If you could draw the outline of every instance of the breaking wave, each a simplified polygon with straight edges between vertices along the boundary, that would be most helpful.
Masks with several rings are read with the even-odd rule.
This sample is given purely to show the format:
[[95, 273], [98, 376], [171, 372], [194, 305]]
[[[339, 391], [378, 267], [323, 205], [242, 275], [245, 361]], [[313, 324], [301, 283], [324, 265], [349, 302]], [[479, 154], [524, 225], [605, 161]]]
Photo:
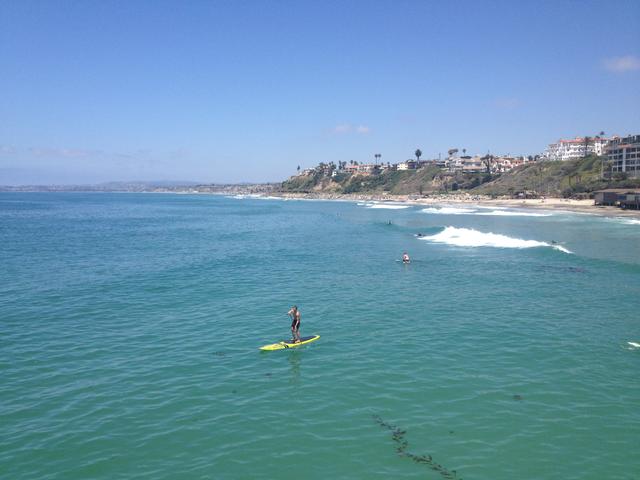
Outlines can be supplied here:
[[420, 239], [432, 242], [464, 247], [482, 247], [513, 248], [520, 249], [542, 247], [549, 247], [567, 253], [573, 253], [561, 245], [533, 240], [526, 240], [493, 233], [486, 233], [471, 229], [448, 226], [443, 230], [435, 235], [419, 237]]
[[479, 212], [475, 213], [476, 215], [489, 216], [518, 216], [539, 217], [548, 217], [554, 215], [551, 213], [542, 213], [524, 212], [518, 211], [498, 210], [494, 210], [489, 212]]
[[476, 213], [476, 210], [468, 208], [448, 207], [432, 207], [428, 208], [421, 209], [422, 212], [434, 214], [459, 215], [468, 214], [472, 214]]
[[624, 219], [623, 218], [622, 223], [632, 225], [640, 225], [640, 219]]
[[381, 204], [376, 203], [372, 204], [367, 204], [363, 205], [367, 208], [376, 209], [404, 209], [409, 208], [409, 205], [384, 204]]
[[[502, 207], [486, 207], [482, 206], [472, 207], [451, 207], [446, 206], [442, 207], [431, 207], [422, 209], [421, 212], [432, 214], [455, 215], [467, 215], [490, 216], [516, 216], [539, 217], [545, 217], [552, 216], [552, 213], [542, 213], [526, 212], [515, 210], [507, 210]], [[490, 208], [490, 211], [485, 211]]]

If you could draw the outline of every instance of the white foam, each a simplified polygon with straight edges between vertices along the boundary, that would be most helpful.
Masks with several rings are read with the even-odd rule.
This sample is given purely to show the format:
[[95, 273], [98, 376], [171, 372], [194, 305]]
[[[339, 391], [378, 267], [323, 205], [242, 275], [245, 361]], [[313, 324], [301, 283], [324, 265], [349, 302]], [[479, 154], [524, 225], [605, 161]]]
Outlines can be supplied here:
[[475, 208], [482, 209], [501, 210], [505, 210], [509, 207], [504, 207], [492, 205], [482, 205], [474, 204], [473, 207]]
[[284, 200], [284, 198], [282, 197], [273, 196], [265, 195], [267, 196], [259, 195], [255, 197], [256, 199], [267, 200]]
[[537, 217], [548, 217], [554, 215], [551, 213], [538, 213], [517, 211], [499, 210], [495, 210], [488, 212], [477, 212], [476, 215], [487, 216], [516, 216]]
[[456, 215], [473, 214], [477, 212], [473, 209], [468, 208], [450, 207], [431, 207], [420, 210], [423, 212], [426, 213], [435, 214]]
[[405, 209], [410, 207], [407, 205], [402, 205], [382, 204], [372, 204], [366, 206], [367, 208], [376, 209]]
[[621, 219], [622, 221], [622, 223], [630, 225], [640, 225], [640, 219]]
[[459, 228], [448, 226], [443, 231], [431, 236], [420, 237], [420, 239], [432, 242], [464, 247], [482, 247], [513, 248], [520, 249], [540, 247], [550, 247], [565, 253], [573, 253], [562, 246], [534, 240], [527, 240], [515, 238], [504, 235], [492, 233], [486, 233], [466, 228]]
[[627, 342], [630, 346], [636, 348], [640, 348], [640, 343], [632, 342]]

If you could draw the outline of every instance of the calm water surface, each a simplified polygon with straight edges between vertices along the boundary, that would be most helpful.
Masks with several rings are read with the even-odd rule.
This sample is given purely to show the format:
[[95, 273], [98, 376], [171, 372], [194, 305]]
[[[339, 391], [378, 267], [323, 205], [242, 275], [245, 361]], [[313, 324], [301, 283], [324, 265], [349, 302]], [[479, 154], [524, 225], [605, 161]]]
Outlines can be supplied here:
[[[635, 479], [640, 478], [640, 352], [626, 342], [640, 342], [640, 222], [566, 213], [454, 207], [397, 209], [385, 205], [168, 195], [0, 193], [0, 477], [10, 479], [214, 478], [343, 479]], [[295, 302], [302, 311], [302, 335], [321, 334], [320, 341], [293, 351], [259, 352], [258, 346], [288, 337], [287, 309]], [[409, 266], [397, 261], [406, 250], [414, 260]]]

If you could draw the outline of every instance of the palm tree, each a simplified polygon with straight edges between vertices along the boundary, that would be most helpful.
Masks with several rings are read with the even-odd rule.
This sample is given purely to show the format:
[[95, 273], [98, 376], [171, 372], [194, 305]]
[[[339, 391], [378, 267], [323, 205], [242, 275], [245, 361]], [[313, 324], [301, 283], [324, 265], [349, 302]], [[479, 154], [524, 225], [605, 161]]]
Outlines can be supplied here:
[[586, 158], [588, 155], [588, 149], [589, 145], [592, 141], [592, 138], [588, 136], [585, 136], [584, 139], [584, 143], [585, 147], [584, 149], [584, 153], [583, 157]]
[[297, 172], [299, 172], [301, 167], [300, 166], [299, 164], [297, 167]]
[[464, 148], [462, 149], [463, 153], [463, 156], [467, 155], [466, 154], [466, 148]]
[[419, 149], [418, 148], [415, 152], [415, 156], [416, 156], [418, 163], [419, 161], [419, 159], [422, 154], [421, 150]]
[[491, 169], [494, 162], [494, 158], [493, 155], [487, 154], [487, 155], [481, 158], [482, 163], [486, 166], [486, 171], [489, 175], [491, 173]]

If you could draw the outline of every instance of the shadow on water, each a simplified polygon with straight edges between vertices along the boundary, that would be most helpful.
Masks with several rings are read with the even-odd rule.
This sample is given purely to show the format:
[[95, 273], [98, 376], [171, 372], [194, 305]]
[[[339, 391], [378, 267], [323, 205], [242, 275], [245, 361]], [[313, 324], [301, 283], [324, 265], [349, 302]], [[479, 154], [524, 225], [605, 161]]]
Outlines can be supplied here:
[[288, 356], [288, 360], [290, 365], [290, 371], [291, 373], [289, 382], [293, 384], [299, 383], [300, 377], [300, 365], [302, 352], [296, 351], [290, 351]]
[[536, 266], [536, 270], [543, 272], [572, 273], [579, 274], [588, 272], [586, 268], [573, 266], [543, 265]]
[[438, 473], [445, 479], [462, 480], [457, 474], [456, 470], [450, 470], [435, 461], [430, 454], [418, 455], [409, 451], [409, 442], [405, 438], [407, 431], [400, 428], [385, 421], [378, 415], [372, 415], [374, 421], [383, 428], [392, 432], [392, 438], [396, 445], [396, 452], [399, 456], [409, 458], [415, 462], [426, 466], [430, 469]]

